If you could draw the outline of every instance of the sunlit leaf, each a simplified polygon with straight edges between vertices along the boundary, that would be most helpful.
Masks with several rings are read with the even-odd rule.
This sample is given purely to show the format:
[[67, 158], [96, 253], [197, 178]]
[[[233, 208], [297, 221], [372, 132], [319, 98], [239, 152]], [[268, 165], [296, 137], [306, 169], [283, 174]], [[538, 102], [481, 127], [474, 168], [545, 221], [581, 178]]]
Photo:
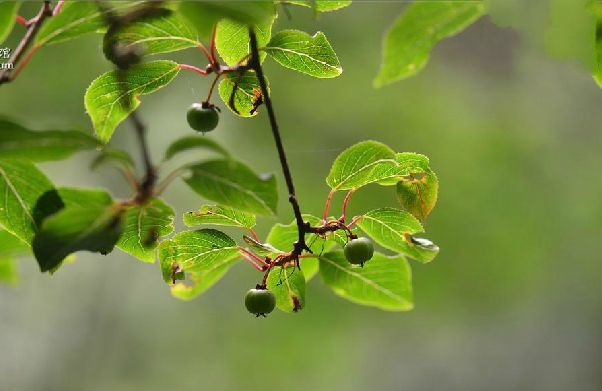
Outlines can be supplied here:
[[[230, 19], [223, 19], [217, 24], [216, 37], [216, 47], [219, 54], [226, 63], [231, 66], [236, 64], [250, 53], [249, 32], [249, 28], [247, 24], [234, 21]], [[271, 36], [272, 28], [276, 15], [254, 26], [254, 30], [257, 38], [258, 46], [263, 48], [269, 41]], [[265, 57], [265, 53], [260, 53], [260, 58], [262, 61]]]
[[158, 239], [173, 232], [174, 228], [173, 222], [174, 218], [174, 212], [172, 208], [160, 199], [154, 197], [148, 204], [131, 208], [126, 211], [123, 217], [123, 233], [116, 245], [117, 247], [141, 261], [153, 263], [155, 260], [155, 249], [158, 245]]
[[18, 283], [19, 279], [17, 264], [15, 258], [23, 255], [30, 254], [30, 247], [13, 235], [4, 230], [0, 230], [0, 284], [16, 285]]
[[392, 208], [380, 208], [367, 213], [358, 221], [357, 225], [379, 244], [384, 247], [403, 254], [424, 263], [429, 262], [437, 255], [439, 248], [431, 243], [430, 245], [426, 246], [414, 239], [413, 235], [417, 233], [423, 232], [423, 228], [419, 221], [407, 212]]
[[96, 139], [80, 131], [61, 131], [57, 130], [39, 131], [30, 131], [15, 123], [6, 119], [0, 118], [0, 159], [7, 159], [12, 158], [36, 161], [60, 160], [68, 157], [74, 153], [82, 150], [97, 148], [100, 144]]
[[241, 227], [251, 229], [256, 223], [256, 219], [255, 215], [241, 211], [235, 208], [221, 206], [219, 205], [203, 205], [199, 211], [188, 212], [183, 215], [184, 224], [189, 227], [205, 224], [209, 224], [227, 226]]
[[438, 196], [438, 179], [435, 173], [430, 169], [428, 158], [422, 155], [410, 153], [403, 153], [396, 156], [398, 162], [404, 162], [411, 166], [408, 175], [404, 176], [402, 180], [397, 183], [397, 196], [403, 208], [420, 220], [424, 220], [429, 214], [435, 206]]
[[14, 26], [15, 22], [15, 18], [20, 5], [20, 3], [16, 1], [4, 1], [0, 3], [0, 43], [1, 45], [11, 32]]
[[330, 78], [338, 76], [343, 72], [336, 54], [328, 41], [322, 32], [318, 32], [312, 36], [302, 31], [294, 30], [283, 30], [274, 35], [264, 49], [276, 61], [283, 66], [318, 78]]
[[392, 257], [387, 257], [376, 252], [372, 259], [362, 267], [351, 265], [346, 259], [342, 251], [323, 254], [320, 258], [320, 274], [324, 282], [328, 286], [338, 295], [355, 303], [376, 307], [384, 310], [397, 311], [407, 311], [413, 309], [413, 298], [411, 280], [411, 270], [406, 260], [402, 256]]
[[384, 41], [383, 58], [380, 70], [374, 82], [375, 87], [379, 87], [414, 75], [426, 65], [432, 48], [442, 39], [456, 35], [479, 18], [484, 14], [484, 7], [482, 3], [477, 1], [434, 1], [422, 2], [418, 1], [411, 4], [406, 8], [387, 33]]
[[319, 12], [325, 12], [334, 11], [345, 7], [351, 4], [351, 0], [338, 1], [332, 0], [283, 0], [282, 3], [287, 3], [299, 5], [312, 8]]
[[276, 298], [276, 307], [285, 312], [296, 312], [304, 308], [305, 302], [306, 280], [302, 272], [294, 266], [276, 267], [271, 270], [268, 276], [267, 283], [267, 288], [273, 292]]
[[178, 64], [171, 61], [161, 60], [136, 65], [126, 70], [115, 70], [105, 73], [94, 80], [87, 90], [85, 96], [85, 107], [92, 120], [96, 134], [105, 143], [109, 141], [117, 125], [127, 117], [140, 103], [139, 96], [151, 93], [167, 85], [178, 73], [180, 69]]
[[223, 205], [233, 207], [246, 212], [264, 215], [274, 215], [277, 207], [277, 187], [275, 178], [272, 174], [260, 176], [256, 174], [248, 167], [242, 163], [232, 160], [214, 160], [191, 166], [191, 175], [183, 180], [199, 195]]
[[227, 74], [220, 83], [218, 88], [221, 99], [226, 103], [228, 108], [241, 117], [251, 117], [257, 114], [257, 107], [256, 103], [262, 96], [259, 81], [254, 71], [247, 71], [242, 75], [235, 73]]

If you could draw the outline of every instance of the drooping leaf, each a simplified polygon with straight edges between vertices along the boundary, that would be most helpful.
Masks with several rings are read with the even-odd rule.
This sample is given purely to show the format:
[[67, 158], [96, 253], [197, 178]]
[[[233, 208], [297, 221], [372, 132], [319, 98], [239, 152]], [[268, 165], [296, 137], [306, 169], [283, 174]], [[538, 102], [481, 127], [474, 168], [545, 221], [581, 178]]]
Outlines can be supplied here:
[[38, 161], [59, 160], [66, 158], [78, 151], [88, 149], [97, 148], [100, 144], [96, 139], [80, 131], [60, 131], [56, 130], [42, 131], [30, 131], [15, 123], [6, 119], [0, 118], [0, 159], [11, 159], [9, 158], [21, 159], [38, 162]]
[[426, 218], [435, 206], [438, 196], [438, 179], [435, 173], [430, 169], [428, 158], [422, 155], [410, 153], [404, 153], [396, 155], [398, 162], [404, 162], [413, 167], [406, 176], [402, 177], [403, 179], [397, 183], [397, 196], [403, 208], [422, 221]]
[[15, 22], [15, 18], [20, 5], [20, 3], [16, 1], [4, 1], [0, 3], [0, 43], [1, 45], [8, 36], [12, 30], [14, 26]]
[[53, 190], [53, 186], [49, 179], [31, 163], [23, 161], [0, 160], [0, 224], [8, 231], [30, 245], [38, 227], [41, 212], [36, 207], [39, 198], [49, 191]]
[[83, 250], [105, 254], [112, 251], [122, 232], [122, 210], [112, 205], [102, 206], [88, 205], [84, 207], [67, 206], [44, 220], [39, 230], [35, 235], [32, 245], [33, 251], [42, 272], [51, 270], [61, 263], [65, 257], [72, 253]]
[[326, 181], [329, 186], [334, 190], [346, 190], [359, 188], [367, 184], [384, 180], [388, 178], [396, 177], [399, 175], [398, 164], [395, 158], [395, 154], [390, 148], [383, 144], [375, 141], [365, 141], [354, 145], [342, 152], [335, 160]]
[[429, 2], [414, 2], [407, 7], [388, 32], [385, 38], [383, 50], [383, 58], [380, 70], [374, 82], [375, 87], [380, 87], [398, 80], [412, 76], [422, 69], [427, 63], [432, 48], [442, 39], [458, 34], [484, 14], [484, 7], [481, 2], [473, 1], [468, 2], [458, 1], [433, 1]]
[[227, 18], [236, 22], [248, 25], [255, 25], [264, 22], [275, 14], [275, 9], [273, 1], [269, 0], [260, 0], [256, 1], [226, 1], [182, 2], [179, 9], [182, 14], [190, 21], [191, 25], [195, 26], [200, 36], [207, 38], [210, 36], [212, 27], [221, 19]]
[[127, 151], [116, 149], [108, 148], [104, 148], [96, 158], [92, 162], [90, 165], [90, 169], [94, 170], [106, 164], [111, 163], [123, 168], [127, 169], [134, 170], [135, 164], [131, 156]]
[[0, 230], [0, 283], [11, 285], [16, 285], [19, 280], [18, 271], [15, 257], [25, 255], [30, 253], [29, 246], [15, 236], [3, 230]]
[[247, 235], [243, 235], [243, 239], [250, 248], [254, 253], [260, 256], [268, 256], [272, 258], [283, 253], [283, 251], [279, 250], [269, 243], [263, 243], [254, 238]]
[[168, 84], [178, 73], [180, 69], [178, 64], [172, 61], [160, 60], [135, 65], [127, 70], [114, 70], [103, 74], [93, 81], [86, 91], [85, 98], [85, 107], [92, 120], [97, 135], [102, 142], [108, 142], [118, 124], [126, 118], [140, 104], [139, 95], [152, 93]]
[[379, 244], [386, 248], [393, 250], [424, 263], [430, 262], [437, 255], [439, 248], [434, 245], [425, 246], [415, 240], [412, 236], [417, 233], [423, 232], [423, 228], [418, 220], [408, 213], [401, 210], [387, 207], [374, 210], [367, 213], [358, 221], [357, 225]]
[[232, 207], [247, 212], [263, 215], [274, 215], [277, 207], [277, 187], [275, 178], [272, 174], [259, 176], [243, 163], [232, 160], [212, 160], [195, 165], [191, 167], [191, 176], [183, 180], [199, 195], [223, 205]]
[[238, 248], [234, 240], [222, 232], [212, 229], [203, 229], [201, 230], [180, 232], [170, 239], [162, 242], [158, 248], [158, 255], [164, 280], [169, 283], [172, 282], [174, 270], [180, 270], [185, 272], [204, 273], [212, 272], [226, 265], [230, 265], [235, 258], [239, 257]]
[[[220, 96], [229, 109], [236, 114], [242, 117], [251, 117], [256, 115], [258, 111], [256, 103], [261, 96], [261, 90], [259, 81], [254, 71], [247, 71], [242, 75], [235, 73], [226, 74], [218, 86]], [[266, 82], [269, 89], [269, 84], [266, 78]]]
[[285, 312], [296, 312], [304, 308], [305, 302], [306, 280], [302, 271], [293, 266], [286, 267], [276, 267], [271, 270], [268, 276], [267, 283], [267, 288], [273, 292], [276, 298], [276, 307]]
[[345, 7], [351, 4], [351, 0], [338, 1], [332, 0], [287, 0], [281, 2], [285, 3], [289, 3], [312, 8], [319, 12], [325, 12], [334, 11]]
[[153, 198], [149, 203], [143, 206], [139, 206], [129, 209], [124, 213], [123, 220], [123, 232], [116, 246], [132, 256], [144, 262], [154, 263], [155, 259], [155, 250], [158, 245], [158, 239], [172, 233], [174, 229], [173, 221], [174, 219], [174, 213], [173, 209], [159, 198]]
[[411, 270], [406, 260], [402, 256], [392, 257], [387, 257], [376, 252], [372, 259], [362, 267], [351, 265], [346, 259], [342, 251], [323, 254], [320, 258], [320, 274], [324, 282], [328, 286], [338, 295], [346, 299], [359, 304], [371, 306], [390, 311], [407, 311], [413, 309], [413, 298], [411, 280]]
[[206, 149], [226, 157], [230, 156], [229, 152], [216, 142], [207, 137], [201, 136], [185, 136], [174, 141], [167, 149], [163, 160], [165, 161], [171, 159], [176, 155], [183, 152], [194, 149]]
[[283, 66], [317, 78], [330, 78], [338, 76], [343, 72], [336, 54], [328, 41], [322, 32], [318, 32], [312, 36], [302, 31], [294, 30], [283, 30], [274, 35], [264, 49], [276, 61]]
[[126, 47], [136, 46], [144, 48], [144, 54], [150, 55], [155, 54], [173, 52], [201, 45], [198, 40], [196, 31], [189, 25], [187, 20], [179, 14], [174, 12], [169, 12], [164, 15], [155, 17], [150, 20], [139, 20], [134, 23], [126, 25], [120, 28], [110, 37], [105, 35], [103, 48], [107, 57], [112, 57], [107, 52], [115, 41]]
[[[105, 19], [95, 2], [79, 1], [65, 2], [60, 12], [56, 15], [48, 19], [41, 27], [34, 44], [38, 47], [46, 44], [66, 41], [89, 33], [106, 31]], [[118, 13], [143, 3], [138, 1], [136, 2], [118, 2], [111, 9]]]
[[184, 224], [189, 227], [205, 224], [209, 224], [225, 226], [243, 227], [249, 229], [255, 226], [256, 222], [256, 218], [255, 215], [241, 211], [235, 208], [221, 206], [219, 205], [203, 205], [199, 211], [184, 213], [183, 218]]
[[[217, 24], [216, 37], [216, 47], [219, 54], [226, 63], [231, 66], [236, 64], [242, 59], [250, 53], [249, 32], [249, 28], [247, 24], [234, 21], [230, 19], [223, 19]], [[272, 28], [276, 15], [273, 16], [254, 26], [254, 30], [257, 38], [258, 46], [263, 48], [269, 41], [271, 36]], [[260, 59], [262, 62], [265, 57], [265, 53], [260, 53]]]

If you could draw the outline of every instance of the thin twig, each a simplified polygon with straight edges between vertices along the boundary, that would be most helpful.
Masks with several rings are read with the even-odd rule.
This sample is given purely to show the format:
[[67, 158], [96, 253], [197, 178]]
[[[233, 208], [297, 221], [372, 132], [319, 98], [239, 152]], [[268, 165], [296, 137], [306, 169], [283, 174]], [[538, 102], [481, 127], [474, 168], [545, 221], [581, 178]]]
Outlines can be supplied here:
[[[45, 0], [41, 8], [36, 17], [35, 17], [28, 22], [28, 29], [16, 48], [13, 52], [8, 61], [9, 63], [13, 64], [14, 69], [18, 64], [28, 48], [30, 47], [38, 32], [47, 17], [51, 17], [53, 13], [49, 0]], [[10, 82], [15, 79], [19, 72], [16, 72], [12, 69], [8, 68], [0, 72], [0, 85], [6, 83]]]

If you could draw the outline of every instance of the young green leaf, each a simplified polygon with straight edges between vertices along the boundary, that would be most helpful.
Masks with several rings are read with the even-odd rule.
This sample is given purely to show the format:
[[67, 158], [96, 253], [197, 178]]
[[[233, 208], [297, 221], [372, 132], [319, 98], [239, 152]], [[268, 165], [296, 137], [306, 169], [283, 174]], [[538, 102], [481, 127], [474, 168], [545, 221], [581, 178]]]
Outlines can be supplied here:
[[[66, 2], [59, 13], [46, 21], [40, 29], [35, 41], [36, 47], [51, 43], [57, 43], [76, 38], [85, 34], [105, 31], [106, 27], [105, 21], [101, 11], [95, 2], [77, 1]], [[116, 12], [122, 12], [129, 8], [142, 4], [144, 2], [139, 1], [135, 2], [117, 2], [112, 9]]]
[[8, 231], [30, 245], [39, 225], [39, 214], [37, 206], [38, 200], [46, 193], [53, 190], [53, 186], [49, 179], [30, 162], [5, 160], [0, 159], [0, 224]]
[[407, 311], [413, 309], [413, 298], [411, 280], [411, 268], [402, 256], [388, 257], [376, 252], [370, 262], [361, 267], [351, 265], [345, 257], [342, 251], [325, 253], [319, 258], [320, 264], [320, 274], [325, 284], [329, 286], [336, 294], [346, 299], [359, 304], [371, 306], [390, 311]]
[[183, 152], [194, 149], [206, 149], [228, 158], [230, 156], [229, 152], [216, 142], [209, 138], [202, 136], [185, 136], [174, 141], [167, 149], [163, 160], [166, 161], [172, 158], [176, 155]]
[[240, 227], [249, 229], [255, 226], [256, 222], [256, 217], [252, 214], [243, 212], [235, 208], [228, 207], [217, 205], [203, 205], [199, 211], [193, 212], [188, 212], [183, 215], [184, 224], [189, 227], [205, 224]]
[[367, 213], [358, 221], [357, 225], [379, 244], [386, 248], [396, 251], [424, 263], [430, 262], [437, 255], [439, 248], [433, 245], [429, 246], [424, 246], [414, 240], [412, 235], [423, 231], [423, 227], [418, 220], [408, 213], [401, 210], [386, 207], [374, 210]]
[[232, 73], [225, 75], [218, 87], [220, 96], [229, 109], [241, 117], [251, 117], [257, 115], [257, 99], [262, 96], [259, 81], [254, 71], [246, 71], [243, 75]]
[[84, 250], [106, 254], [112, 251], [122, 232], [122, 211], [113, 205], [103, 206], [89, 205], [84, 207], [67, 206], [44, 220], [32, 243], [33, 251], [42, 272], [50, 271], [58, 265], [70, 254], [80, 250]]
[[223, 205], [233, 207], [242, 211], [264, 215], [274, 215], [277, 207], [277, 187], [275, 178], [272, 174], [259, 176], [243, 163], [232, 160], [214, 160], [198, 164], [191, 167], [191, 176], [183, 180], [199, 195]]
[[175, 270], [179, 270], [187, 272], [204, 273], [210, 272], [231, 263], [235, 258], [239, 257], [239, 251], [235, 241], [222, 232], [212, 229], [203, 229], [201, 230], [180, 232], [171, 239], [161, 242], [158, 248], [158, 256], [161, 266], [163, 277], [166, 282], [171, 283], [173, 278], [172, 274]]
[[268, 275], [267, 284], [267, 288], [273, 292], [276, 298], [276, 306], [281, 310], [285, 312], [296, 312], [304, 308], [305, 302], [306, 280], [302, 271], [293, 266], [286, 267], [277, 267], [272, 269]]
[[172, 12], [165, 15], [156, 17], [151, 20], [142, 20], [119, 28], [111, 38], [105, 35], [103, 48], [107, 57], [112, 57], [107, 52], [115, 41], [126, 47], [137, 46], [144, 48], [144, 53], [148, 55], [172, 52], [194, 47], [200, 46], [196, 31], [188, 25], [188, 21], [182, 16], [176, 13]]
[[294, 4], [311, 8], [319, 12], [325, 12], [334, 11], [345, 7], [351, 4], [351, 0], [338, 1], [332, 0], [286, 0], [281, 3], [287, 3]]
[[222, 19], [226, 18], [242, 24], [251, 25], [260, 24], [273, 17], [275, 13], [274, 1], [268, 0], [258, 0], [256, 1], [211, 1], [197, 2], [189, 1], [180, 3], [179, 11], [190, 21], [191, 25], [195, 26], [202, 37], [209, 37], [211, 33], [211, 29], [213, 25]]
[[204, 271], [188, 273], [189, 284], [182, 282], [177, 282], [171, 286], [171, 294], [175, 297], [182, 300], [191, 300], [202, 294], [222, 278], [229, 269], [237, 260], [236, 258], [231, 258], [230, 260], [225, 262], [214, 268]]
[[6, 119], [0, 118], [0, 159], [7, 159], [13, 158], [38, 162], [39, 161], [59, 160], [67, 158], [77, 151], [96, 148], [101, 144], [94, 138], [80, 131], [60, 131], [56, 130], [42, 131], [30, 131], [15, 123]]
[[409, 5], [395, 22], [385, 37], [381, 68], [374, 82], [375, 87], [380, 87], [398, 80], [412, 76], [422, 69], [427, 63], [430, 52], [435, 45], [444, 38], [453, 36], [459, 33], [479, 18], [484, 14], [484, 7], [481, 2], [442, 1], [438, 2], [415, 2]]
[[435, 173], [430, 169], [428, 158], [422, 155], [411, 153], [403, 153], [395, 155], [398, 162], [408, 168], [408, 174], [401, 179], [397, 184], [397, 196], [403, 208], [422, 221], [427, 217], [434, 207], [436, 203], [438, 195], [438, 179]]
[[101, 141], [105, 143], [109, 141], [117, 125], [127, 117], [140, 104], [139, 95], [152, 93], [168, 84], [178, 73], [180, 69], [178, 64], [172, 61], [160, 60], [136, 65], [127, 70], [114, 70], [103, 74], [93, 81], [85, 93], [85, 107], [92, 120], [97, 135]]
[[[249, 34], [248, 32], [249, 28], [247, 24], [234, 21], [230, 19], [223, 19], [217, 24], [216, 35], [216, 47], [219, 54], [229, 66], [237, 64], [242, 59], [250, 53]], [[273, 16], [254, 26], [254, 30], [260, 47], [264, 46], [269, 42], [272, 32], [272, 28], [276, 15]], [[265, 57], [265, 53], [260, 53], [260, 59], [262, 62]]]
[[395, 154], [390, 148], [383, 144], [375, 141], [365, 141], [354, 145], [342, 152], [335, 160], [326, 181], [329, 186], [334, 190], [347, 190], [359, 188], [367, 184], [384, 180], [388, 178], [399, 176], [398, 164], [395, 158]]
[[0, 283], [11, 285], [16, 285], [19, 281], [17, 266], [15, 261], [15, 257], [25, 255], [30, 253], [29, 246], [15, 236], [4, 230], [0, 230]]
[[0, 43], [1, 45], [8, 36], [12, 30], [15, 22], [15, 18], [20, 5], [20, 3], [16, 1], [5, 1], [0, 3]]
[[174, 219], [174, 212], [172, 208], [161, 200], [157, 198], [153, 198], [149, 203], [143, 206], [137, 206], [126, 211], [123, 217], [123, 233], [116, 245], [119, 248], [134, 257], [144, 262], [154, 263], [155, 259], [155, 249], [158, 245], [158, 239], [172, 233], [174, 229], [173, 221]]
[[[293, 243], [298, 240], [298, 230], [295, 219], [292, 222], [286, 225], [282, 224], [275, 224], [271, 229], [267, 237], [266, 241], [276, 248], [285, 252], [290, 252], [293, 248]], [[324, 249], [324, 240], [320, 238], [315, 234], [306, 234], [306, 242], [314, 254], [320, 254]], [[321, 219], [305, 213], [303, 216], [304, 221], [308, 222], [313, 226], [321, 224]]]
[[330, 78], [338, 76], [343, 72], [336, 54], [330, 44], [322, 32], [318, 32], [312, 36], [302, 31], [294, 30], [283, 30], [274, 35], [264, 49], [276, 61], [283, 66], [317, 78]]
[[306, 282], [309, 282], [319, 271], [319, 260], [316, 258], [303, 258], [299, 260], [301, 271], [302, 269]]

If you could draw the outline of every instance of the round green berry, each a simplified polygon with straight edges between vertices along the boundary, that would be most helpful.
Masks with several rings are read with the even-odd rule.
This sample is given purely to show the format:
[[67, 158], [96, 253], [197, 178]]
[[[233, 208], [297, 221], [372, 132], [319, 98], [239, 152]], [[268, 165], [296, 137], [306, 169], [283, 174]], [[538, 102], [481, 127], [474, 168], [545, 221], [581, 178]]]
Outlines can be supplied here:
[[187, 120], [190, 127], [195, 130], [201, 132], [208, 132], [216, 128], [219, 120], [219, 116], [215, 107], [206, 103], [201, 104], [199, 103], [194, 103], [189, 109], [187, 113]]
[[246, 293], [245, 300], [245, 305], [248, 311], [253, 314], [257, 316], [264, 316], [274, 310], [276, 303], [276, 299], [274, 294], [269, 290], [264, 288], [264, 289], [255, 288], [250, 290]]
[[344, 253], [347, 260], [352, 264], [359, 264], [363, 266], [363, 264], [372, 258], [374, 252], [374, 248], [371, 240], [365, 237], [362, 237], [350, 240], [344, 247]]

